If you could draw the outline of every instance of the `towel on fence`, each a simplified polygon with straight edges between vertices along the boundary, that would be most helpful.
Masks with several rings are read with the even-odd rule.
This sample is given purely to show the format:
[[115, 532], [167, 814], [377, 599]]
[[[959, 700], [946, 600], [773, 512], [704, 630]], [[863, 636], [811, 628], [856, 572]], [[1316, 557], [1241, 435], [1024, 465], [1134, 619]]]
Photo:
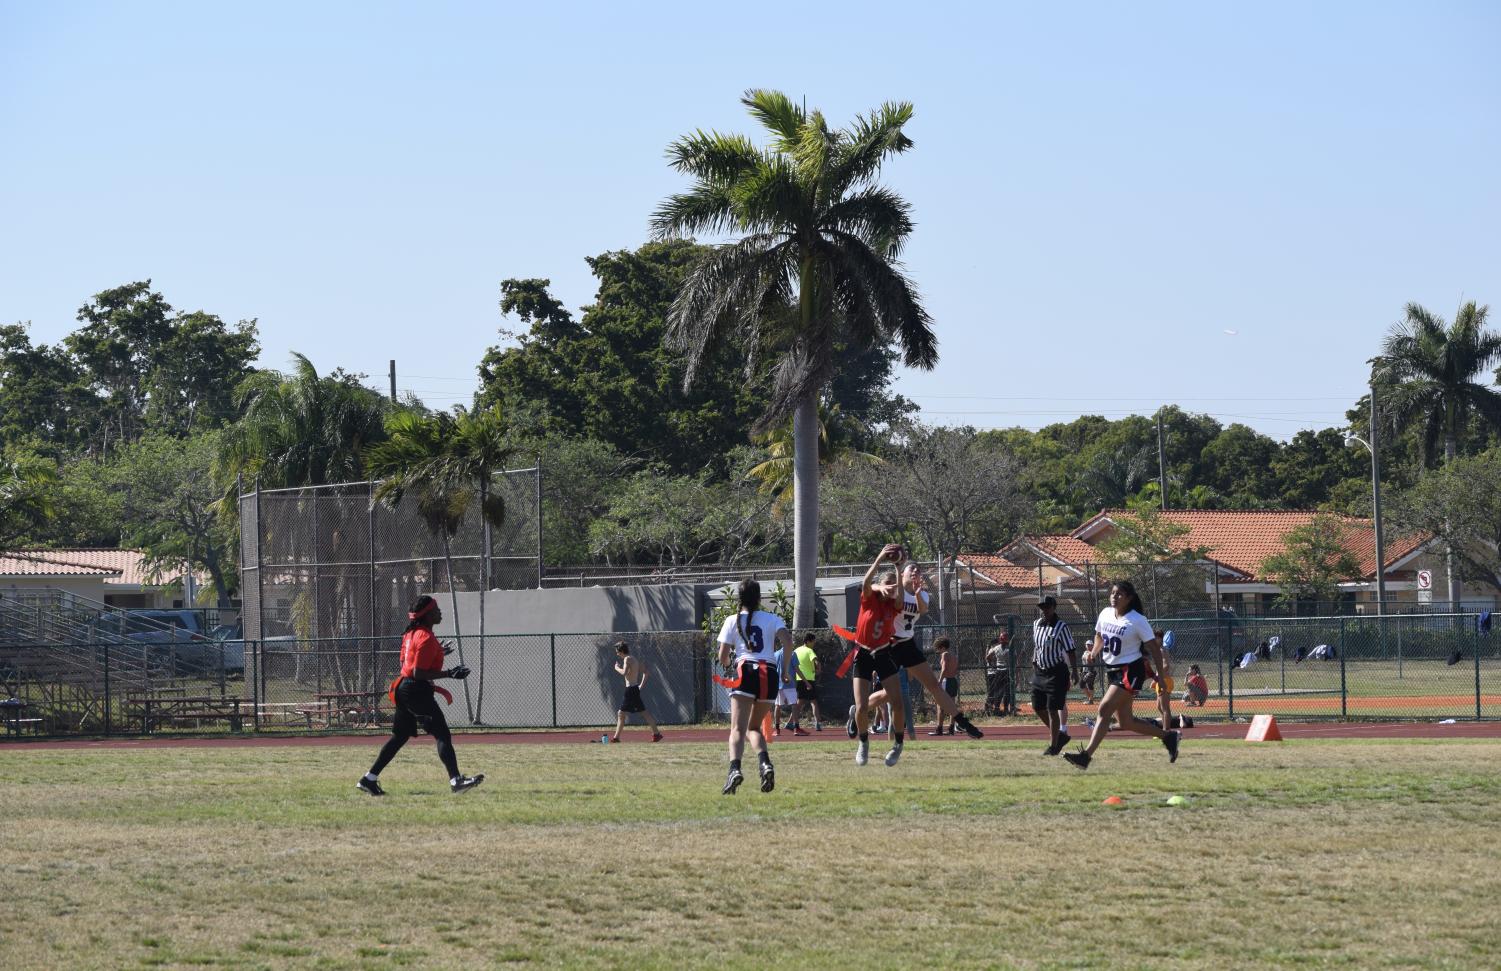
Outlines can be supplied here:
[[1268, 646], [1271, 651], [1277, 651], [1280, 647], [1280, 636], [1271, 636], [1268, 641]]
[[1492, 619], [1492, 615], [1491, 611], [1482, 611], [1477, 618], [1477, 629], [1479, 634], [1489, 634], [1491, 630]]
[[1238, 666], [1239, 668], [1243, 669], [1247, 668], [1256, 661], [1256, 654], [1253, 652], [1247, 652], [1241, 659]]
[[1175, 636], [1173, 631], [1169, 629], [1163, 636], [1161, 645], [1163, 649], [1169, 651], [1173, 650], [1175, 641]]
[[1332, 660], [1336, 657], [1334, 649], [1326, 644], [1315, 647], [1309, 654], [1308, 659]]

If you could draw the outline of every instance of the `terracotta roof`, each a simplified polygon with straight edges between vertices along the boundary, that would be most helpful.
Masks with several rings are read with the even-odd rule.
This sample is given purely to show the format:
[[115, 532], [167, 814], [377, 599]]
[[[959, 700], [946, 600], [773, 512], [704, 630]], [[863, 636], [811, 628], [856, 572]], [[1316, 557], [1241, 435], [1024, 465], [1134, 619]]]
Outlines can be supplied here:
[[92, 566], [63, 558], [55, 558], [38, 551], [17, 551], [0, 553], [0, 576], [85, 576], [116, 577], [120, 572], [100, 566]]
[[1078, 564], [1087, 563], [1098, 559], [1098, 552], [1090, 545], [1070, 534], [1053, 534], [1033, 537], [1024, 537], [1021, 542], [1029, 543], [1045, 555], [1067, 564]]
[[[1174, 543], [1175, 547], [1207, 547], [1210, 558], [1250, 577], [1260, 578], [1260, 565], [1268, 556], [1283, 551], [1286, 533], [1312, 521], [1318, 513], [1311, 511], [1168, 510], [1160, 514], [1167, 521], [1188, 526], [1190, 531]], [[1352, 517], [1340, 517], [1346, 528], [1346, 545], [1359, 560], [1362, 577], [1374, 577], [1376, 569], [1372, 520]], [[1410, 554], [1433, 538], [1428, 535], [1390, 537], [1384, 552], [1389, 572], [1392, 563]], [[1132, 516], [1128, 510], [1113, 509], [1103, 511], [1075, 531], [1074, 536], [1091, 535], [1107, 520], [1115, 521]]]
[[[971, 581], [969, 567], [974, 569], [973, 581], [976, 586], [1005, 589], [1038, 590], [1038, 570], [1034, 567], [1018, 566], [999, 555], [985, 554], [962, 554], [955, 560], [963, 580]], [[1056, 590], [1057, 580], [1049, 579], [1043, 585], [1048, 590]], [[1064, 580], [1063, 586], [1067, 588], [1077, 581]]]
[[130, 586], [149, 586], [177, 579], [177, 574], [170, 570], [151, 572], [145, 568], [145, 554], [139, 550], [117, 549], [74, 549], [29, 550], [0, 552], [0, 575], [39, 576], [45, 575], [104, 576], [106, 583]]

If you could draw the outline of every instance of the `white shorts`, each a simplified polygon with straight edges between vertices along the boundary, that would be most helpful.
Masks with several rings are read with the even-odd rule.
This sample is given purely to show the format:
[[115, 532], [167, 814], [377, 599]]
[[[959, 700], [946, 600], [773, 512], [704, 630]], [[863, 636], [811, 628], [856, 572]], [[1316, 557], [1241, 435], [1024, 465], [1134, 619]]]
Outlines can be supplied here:
[[791, 706], [796, 704], [798, 700], [795, 681], [792, 685], [783, 685], [780, 690], [778, 696], [778, 703], [783, 706]]

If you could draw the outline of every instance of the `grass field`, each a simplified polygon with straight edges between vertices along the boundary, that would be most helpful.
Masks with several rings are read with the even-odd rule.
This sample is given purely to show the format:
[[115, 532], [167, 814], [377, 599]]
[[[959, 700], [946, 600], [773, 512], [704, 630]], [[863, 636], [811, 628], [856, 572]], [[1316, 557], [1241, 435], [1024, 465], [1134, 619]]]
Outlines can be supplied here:
[[[777, 747], [778, 791], [721, 797], [722, 745], [480, 745], [458, 740], [462, 766], [490, 776], [473, 794], [450, 796], [429, 743], [413, 743], [382, 778], [390, 796], [374, 801], [352, 788], [376, 748], [339, 747], [0, 752], [0, 810], [7, 919], [0, 923], [0, 961], [7, 969], [130, 967], [323, 968], [565, 966], [769, 968], [1054, 967], [1496, 967], [1501, 961], [1493, 904], [1501, 890], [1501, 741], [1189, 742], [1173, 767], [1157, 745], [1111, 738], [1086, 774], [1038, 754], [1038, 743], [914, 743], [898, 768], [852, 766], [844, 742]], [[1163, 807], [1170, 793], [1189, 797], [1187, 808]], [[1127, 799], [1123, 811], [1100, 806], [1113, 793]]]

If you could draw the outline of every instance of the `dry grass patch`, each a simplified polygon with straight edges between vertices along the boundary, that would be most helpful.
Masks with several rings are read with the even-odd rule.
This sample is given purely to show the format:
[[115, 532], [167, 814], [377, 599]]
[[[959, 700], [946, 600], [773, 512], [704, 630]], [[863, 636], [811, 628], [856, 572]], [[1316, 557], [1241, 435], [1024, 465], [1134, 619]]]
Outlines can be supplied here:
[[[463, 767], [492, 773], [484, 788], [452, 798], [429, 746], [414, 746], [385, 774], [386, 800], [363, 798], [351, 786], [372, 753], [342, 748], [9, 752], [0, 756], [0, 821], [6, 841], [10, 915], [0, 928], [6, 967], [488, 967], [525, 964], [615, 967], [1193, 967], [1202, 966], [1478, 967], [1501, 962], [1487, 902], [1501, 890], [1501, 855], [1491, 837], [1501, 819], [1501, 744], [1489, 742], [1190, 743], [1174, 767], [1151, 745], [1109, 741], [1087, 774], [1037, 755], [1035, 744], [914, 744], [898, 769], [851, 766], [847, 744], [801, 744], [778, 749], [779, 791], [720, 797], [721, 746], [478, 746], [459, 743]], [[1113, 812], [1098, 805], [1109, 793], [1125, 796], [1128, 808]], [[1161, 807], [1172, 792], [1191, 798], [1184, 811]]]

